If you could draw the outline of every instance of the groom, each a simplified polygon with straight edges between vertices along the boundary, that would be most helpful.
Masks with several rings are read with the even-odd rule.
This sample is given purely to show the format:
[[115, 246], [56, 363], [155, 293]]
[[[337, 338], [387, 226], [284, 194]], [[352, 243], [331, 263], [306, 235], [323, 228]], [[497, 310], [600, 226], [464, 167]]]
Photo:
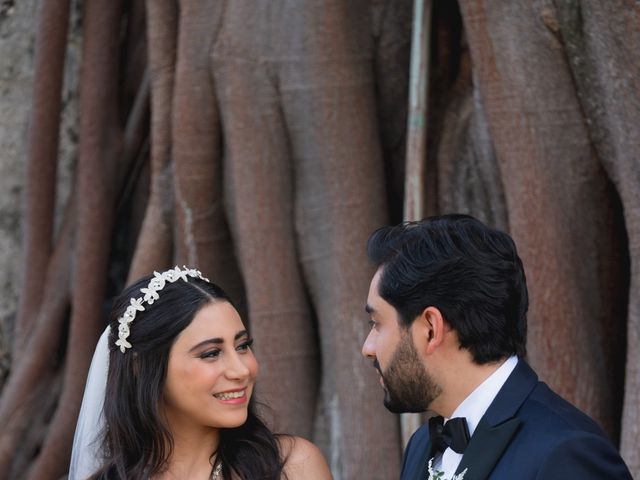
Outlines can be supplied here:
[[407, 447], [402, 466], [401, 480], [427, 480], [430, 469], [443, 472], [446, 480], [463, 473], [464, 480], [497, 479], [632, 479], [629, 471], [613, 445], [591, 419], [549, 389], [525, 361], [528, 297], [524, 271], [513, 240], [505, 233], [489, 228], [474, 218], [462, 215], [448, 215], [379, 229], [368, 239], [368, 256], [379, 267], [371, 282], [366, 309], [370, 316], [371, 330], [363, 345], [362, 354], [372, 359], [384, 390], [384, 405], [394, 413], [432, 411], [435, 415], [413, 435]]

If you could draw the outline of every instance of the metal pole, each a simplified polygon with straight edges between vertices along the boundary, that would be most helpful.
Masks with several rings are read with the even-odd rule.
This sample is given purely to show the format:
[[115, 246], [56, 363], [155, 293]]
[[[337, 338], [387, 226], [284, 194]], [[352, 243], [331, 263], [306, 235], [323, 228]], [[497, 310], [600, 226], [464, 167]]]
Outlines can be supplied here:
[[[427, 135], [428, 80], [430, 49], [430, 42], [431, 0], [414, 0], [414, 7], [409, 89], [409, 105], [407, 129], [407, 145], [405, 179], [404, 220], [418, 220], [424, 217], [425, 174]], [[400, 418], [401, 426], [401, 435], [404, 449], [410, 437], [422, 423], [422, 418], [420, 414], [402, 414]]]

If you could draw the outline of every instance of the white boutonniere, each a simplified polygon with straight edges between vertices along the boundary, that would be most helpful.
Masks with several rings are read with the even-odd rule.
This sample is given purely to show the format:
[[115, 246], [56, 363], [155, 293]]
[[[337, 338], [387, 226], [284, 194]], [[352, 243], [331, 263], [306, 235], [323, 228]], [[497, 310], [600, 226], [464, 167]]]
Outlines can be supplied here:
[[[427, 480], [447, 480], [444, 475], [444, 471], [434, 470], [433, 465], [434, 458], [431, 458], [428, 463], [428, 476]], [[463, 480], [468, 468], [464, 468], [466, 469], [459, 474], [454, 476], [449, 480]]]

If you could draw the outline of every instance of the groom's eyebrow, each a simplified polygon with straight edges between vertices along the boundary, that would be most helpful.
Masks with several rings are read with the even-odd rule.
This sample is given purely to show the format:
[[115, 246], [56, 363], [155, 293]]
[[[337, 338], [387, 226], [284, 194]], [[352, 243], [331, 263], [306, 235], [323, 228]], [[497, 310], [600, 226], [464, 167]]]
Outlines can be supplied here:
[[365, 311], [370, 315], [374, 313], [375, 313], [375, 309], [371, 306], [368, 304], [366, 304], [365, 307]]
[[[197, 344], [188, 351], [192, 352], [206, 345], [212, 344], [213, 345], [218, 345], [224, 343], [224, 339], [220, 337], [214, 337], [216, 338], [211, 338], [203, 341]], [[234, 339], [235, 341], [243, 337], [248, 337], [249, 335], [246, 330], [241, 330], [235, 334]]]

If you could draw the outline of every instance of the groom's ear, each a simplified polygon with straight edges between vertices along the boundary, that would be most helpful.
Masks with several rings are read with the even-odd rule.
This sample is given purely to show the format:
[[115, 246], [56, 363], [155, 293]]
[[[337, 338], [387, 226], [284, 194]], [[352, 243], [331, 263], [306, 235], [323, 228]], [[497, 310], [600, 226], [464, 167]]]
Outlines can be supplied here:
[[450, 328], [439, 309], [433, 306], [429, 306], [423, 310], [413, 323], [413, 333], [417, 348], [426, 355], [430, 355], [436, 351], [443, 343], [445, 333]]

